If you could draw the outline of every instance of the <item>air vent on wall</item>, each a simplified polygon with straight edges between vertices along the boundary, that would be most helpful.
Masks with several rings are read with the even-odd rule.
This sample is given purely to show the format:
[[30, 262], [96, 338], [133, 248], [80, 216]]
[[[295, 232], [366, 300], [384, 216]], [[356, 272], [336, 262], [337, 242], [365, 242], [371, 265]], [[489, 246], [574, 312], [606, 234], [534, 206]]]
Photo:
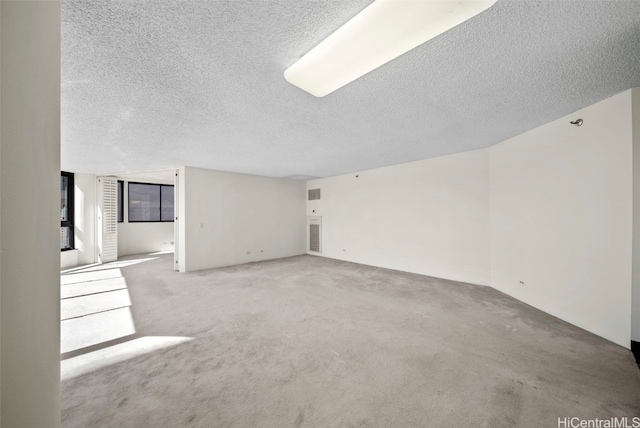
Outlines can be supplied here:
[[319, 188], [315, 189], [309, 189], [308, 192], [308, 200], [320, 200], [321, 198], [321, 189]]
[[309, 246], [309, 250], [315, 252], [320, 252], [320, 224], [310, 224], [309, 227], [310, 227], [309, 234], [310, 232]]
[[308, 252], [318, 254], [322, 253], [322, 216], [310, 216], [307, 218], [308, 230]]

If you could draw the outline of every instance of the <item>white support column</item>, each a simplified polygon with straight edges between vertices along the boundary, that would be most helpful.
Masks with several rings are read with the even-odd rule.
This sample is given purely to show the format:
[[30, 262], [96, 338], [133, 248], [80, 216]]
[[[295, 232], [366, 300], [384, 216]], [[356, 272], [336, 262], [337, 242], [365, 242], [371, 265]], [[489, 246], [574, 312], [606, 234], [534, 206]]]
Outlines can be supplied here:
[[7, 428], [15, 428], [60, 427], [59, 369], [60, 353], [60, 231], [60, 1], [6, 1], [2, 0], [0, 6], [0, 196], [2, 200], [0, 222], [0, 426]]

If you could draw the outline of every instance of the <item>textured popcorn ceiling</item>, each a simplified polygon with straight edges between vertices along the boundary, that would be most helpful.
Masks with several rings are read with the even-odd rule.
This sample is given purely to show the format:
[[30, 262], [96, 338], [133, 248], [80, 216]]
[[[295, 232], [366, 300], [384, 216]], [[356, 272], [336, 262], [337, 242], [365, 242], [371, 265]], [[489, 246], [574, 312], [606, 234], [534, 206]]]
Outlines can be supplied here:
[[183, 165], [279, 177], [324, 177], [486, 147], [640, 84], [640, 1], [534, 1], [500, 0], [491, 9], [325, 97], [316, 98], [286, 82], [282, 72], [315, 45], [367, 5], [371, 0], [330, 0], [88, 1], [62, 0], [62, 169], [71, 171], [97, 173], [159, 169]]

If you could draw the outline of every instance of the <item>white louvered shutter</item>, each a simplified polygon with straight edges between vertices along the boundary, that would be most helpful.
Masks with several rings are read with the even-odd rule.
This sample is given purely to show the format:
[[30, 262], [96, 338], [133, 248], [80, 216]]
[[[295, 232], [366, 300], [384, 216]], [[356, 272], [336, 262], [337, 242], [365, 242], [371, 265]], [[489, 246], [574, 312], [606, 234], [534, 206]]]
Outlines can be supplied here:
[[99, 262], [103, 263], [117, 260], [118, 255], [117, 226], [117, 180], [113, 178], [103, 177], [98, 177], [98, 240]]

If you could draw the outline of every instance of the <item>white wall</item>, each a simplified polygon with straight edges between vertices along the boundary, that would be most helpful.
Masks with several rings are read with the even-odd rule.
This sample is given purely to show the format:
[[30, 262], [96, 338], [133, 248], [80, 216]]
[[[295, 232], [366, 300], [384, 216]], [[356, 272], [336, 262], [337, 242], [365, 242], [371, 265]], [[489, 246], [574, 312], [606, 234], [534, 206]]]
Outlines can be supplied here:
[[640, 88], [634, 88], [632, 91], [632, 110], [633, 132], [633, 250], [633, 269], [632, 312], [631, 340], [640, 342]]
[[75, 249], [72, 250], [60, 251], [60, 269], [64, 269], [77, 266], [79, 264], [78, 259], [78, 255], [79, 251]]
[[0, 198], [2, 202], [0, 221], [0, 304], [1, 326], [0, 337], [0, 423], [4, 428], [60, 427], [59, 380], [60, 337], [59, 286], [60, 251], [59, 245], [60, 119], [60, 3], [55, 1], [30, 2], [22, 1], [1, 1], [0, 6], [1, 77], [0, 86]]
[[74, 177], [75, 191], [74, 196], [75, 200], [74, 207], [74, 245], [78, 252], [78, 258], [77, 263], [81, 265], [90, 264], [96, 262], [96, 233], [95, 229], [96, 225], [96, 176], [91, 174], [74, 173]]
[[[631, 322], [632, 147], [631, 90], [567, 116], [487, 149], [363, 172], [307, 182], [307, 188], [322, 188], [322, 200], [307, 202], [307, 216], [322, 216], [322, 256], [473, 283], [490, 285], [529, 304], [628, 348]], [[585, 124], [579, 128], [567, 122], [580, 116]]]
[[166, 222], [158, 223], [128, 223], [118, 223], [118, 257], [126, 256], [132, 254], [154, 253], [160, 251], [173, 251], [173, 223]]
[[125, 223], [118, 223], [118, 258], [127, 255], [149, 253], [163, 251], [174, 251], [174, 223], [170, 222], [136, 223]]
[[[174, 251], [174, 222], [128, 222], [128, 181], [124, 180], [124, 222], [118, 224], [118, 258], [127, 255], [149, 253], [161, 251]], [[151, 182], [174, 185], [172, 183], [147, 180]]]
[[[631, 92], [627, 91], [502, 143], [491, 148], [491, 280], [492, 286], [531, 305], [628, 348], [630, 343], [632, 196]], [[578, 118], [585, 120], [582, 127], [570, 126], [569, 121]]]
[[489, 171], [488, 152], [480, 150], [330, 178], [307, 182], [308, 189], [321, 188], [321, 199], [307, 202], [307, 216], [322, 216], [322, 255], [332, 258], [485, 285], [489, 285]]
[[231, 173], [186, 167], [179, 183], [184, 186], [180, 202], [181, 208], [180, 212], [184, 219], [184, 249], [181, 253], [180, 271], [191, 271], [302, 254], [305, 250], [305, 182]]

